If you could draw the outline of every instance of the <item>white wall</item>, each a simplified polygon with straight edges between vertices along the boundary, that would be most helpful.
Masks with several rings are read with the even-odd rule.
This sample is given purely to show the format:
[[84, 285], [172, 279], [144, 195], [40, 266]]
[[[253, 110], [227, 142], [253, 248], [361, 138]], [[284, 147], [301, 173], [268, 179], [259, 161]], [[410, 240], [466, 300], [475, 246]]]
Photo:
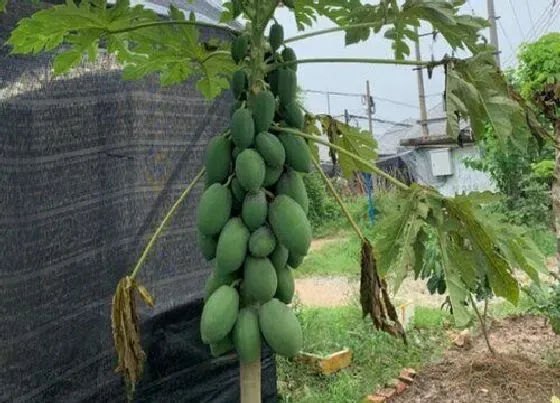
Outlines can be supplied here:
[[477, 145], [468, 145], [462, 148], [451, 148], [453, 169], [453, 175], [441, 177], [433, 177], [431, 170], [431, 163], [429, 149], [417, 149], [406, 158], [406, 162], [410, 164], [412, 169], [418, 176], [418, 182], [435, 187], [441, 193], [446, 196], [449, 196], [476, 191], [497, 191], [496, 187], [489, 175], [483, 172], [476, 171], [465, 166], [463, 161], [467, 157], [477, 157], [481, 154]]

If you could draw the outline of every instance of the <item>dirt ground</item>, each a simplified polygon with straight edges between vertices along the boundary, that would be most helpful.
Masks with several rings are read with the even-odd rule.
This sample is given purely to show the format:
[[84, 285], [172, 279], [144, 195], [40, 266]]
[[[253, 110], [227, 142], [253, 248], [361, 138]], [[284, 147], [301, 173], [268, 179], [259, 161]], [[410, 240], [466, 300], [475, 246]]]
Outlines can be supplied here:
[[553, 395], [560, 396], [560, 337], [554, 334], [549, 326], [545, 324], [543, 318], [534, 316], [525, 316], [502, 319], [493, 323], [490, 334], [490, 342], [498, 353], [494, 356], [489, 354], [482, 335], [474, 338], [471, 349], [450, 348], [441, 362], [430, 365], [419, 371], [415, 382], [401, 395], [390, 401], [397, 403], [418, 403], [422, 402], [453, 403], [479, 403], [501, 402], [548, 403]]
[[[359, 299], [359, 279], [341, 276], [316, 276], [314, 277], [300, 278], [296, 279], [296, 295], [299, 302], [304, 306], [323, 307], [343, 306], [355, 301], [357, 303]], [[402, 302], [411, 302], [414, 304], [429, 307], [440, 307], [444, 300], [441, 295], [429, 295], [424, 281], [420, 280], [406, 279], [401, 286], [397, 294], [395, 299]]]

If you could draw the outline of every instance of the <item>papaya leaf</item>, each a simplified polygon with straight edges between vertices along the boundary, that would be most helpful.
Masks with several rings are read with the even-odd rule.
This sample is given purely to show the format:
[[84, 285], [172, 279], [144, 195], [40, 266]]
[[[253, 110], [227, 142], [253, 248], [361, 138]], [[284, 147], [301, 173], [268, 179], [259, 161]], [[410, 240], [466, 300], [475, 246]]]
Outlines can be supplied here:
[[527, 123], [527, 117], [519, 103], [510, 97], [509, 89], [504, 77], [496, 65], [492, 52], [482, 51], [469, 59], [456, 61], [448, 64], [446, 68], [446, 111], [448, 120], [447, 125], [448, 135], [456, 138], [459, 134], [459, 123], [460, 119], [469, 120], [476, 139], [484, 138], [486, 130], [486, 123], [490, 124], [498, 139], [503, 142], [511, 141], [521, 150], [525, 150], [528, 144], [530, 134]]
[[[79, 64], [86, 53], [90, 62], [94, 61], [97, 56], [100, 42], [106, 43], [108, 52], [115, 54], [119, 63], [123, 64], [123, 75], [125, 79], [139, 79], [157, 72], [163, 87], [182, 82], [193, 76], [199, 76], [197, 87], [206, 98], [213, 98], [229, 87], [228, 79], [235, 66], [226, 53], [218, 56], [207, 50], [196, 26], [188, 24], [167, 24], [132, 30], [128, 28], [141, 24], [165, 21], [154, 12], [140, 5], [131, 7], [129, 0], [117, 0], [114, 7], [108, 7], [105, 1], [83, 0], [79, 5], [73, 0], [69, 0], [65, 3], [35, 13], [31, 16], [21, 20], [6, 43], [12, 47], [13, 54], [35, 53], [54, 50], [66, 44], [54, 60], [54, 74], [63, 74]], [[187, 21], [184, 13], [172, 4], [167, 21]], [[219, 41], [214, 47], [221, 51], [229, 51], [229, 46]], [[192, 12], [189, 17], [189, 22], [196, 23]]]
[[[328, 138], [330, 142], [345, 149], [347, 151], [354, 154], [373, 164], [377, 156], [376, 150], [377, 146], [377, 142], [368, 132], [358, 128], [354, 128], [339, 121], [328, 115], [320, 115], [319, 118], [324, 133]], [[344, 154], [337, 152], [331, 148], [331, 157], [334, 163], [338, 163], [342, 170], [344, 176], [348, 178], [352, 177], [354, 173], [363, 172], [372, 172], [370, 167]]]
[[420, 200], [419, 195], [423, 190], [418, 186], [412, 186], [399, 210], [392, 210], [383, 216], [376, 226], [376, 232], [378, 235], [375, 240], [379, 273], [381, 277], [385, 277], [389, 273], [394, 276], [394, 290], [397, 290], [406, 276], [409, 269], [415, 266], [415, 258], [418, 253], [415, 243], [428, 212], [428, 207], [426, 203]]
[[441, 265], [443, 269], [447, 293], [450, 298], [453, 310], [453, 314], [456, 326], [461, 327], [467, 326], [472, 319], [464, 303], [469, 294], [461, 275], [461, 269], [457, 265], [459, 259], [454, 255], [454, 250], [448, 244], [447, 234], [440, 229], [438, 232], [438, 239], [441, 251], [442, 263]]
[[[317, 136], [321, 136], [321, 132], [317, 125], [317, 117], [306, 112], [304, 118], [304, 123], [303, 132], [308, 134]], [[320, 154], [318, 144], [307, 140], [307, 144], [310, 150], [315, 161], [320, 161]]]

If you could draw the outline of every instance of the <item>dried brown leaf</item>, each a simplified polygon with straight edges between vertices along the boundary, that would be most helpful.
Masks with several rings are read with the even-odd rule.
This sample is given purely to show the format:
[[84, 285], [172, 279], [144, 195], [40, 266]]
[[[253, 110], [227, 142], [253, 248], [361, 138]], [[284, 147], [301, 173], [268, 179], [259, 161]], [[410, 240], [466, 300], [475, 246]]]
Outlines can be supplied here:
[[137, 284], [132, 277], [126, 276], [119, 281], [113, 300], [111, 317], [114, 345], [117, 355], [117, 363], [116, 372], [121, 373], [125, 380], [127, 387], [127, 393], [130, 400], [136, 385], [141, 376], [146, 358], [140, 342], [140, 326], [136, 306], [135, 291], [137, 291], [144, 301], [149, 305], [153, 307], [153, 299], [146, 289], [141, 285]]

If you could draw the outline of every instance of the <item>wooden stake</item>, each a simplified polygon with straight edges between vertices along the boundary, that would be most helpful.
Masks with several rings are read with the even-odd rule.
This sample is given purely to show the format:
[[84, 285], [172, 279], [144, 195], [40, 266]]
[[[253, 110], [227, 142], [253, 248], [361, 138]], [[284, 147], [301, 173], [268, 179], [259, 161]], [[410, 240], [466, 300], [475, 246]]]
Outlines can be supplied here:
[[240, 403], [261, 403], [261, 360], [248, 363], [244, 362], [240, 362]]

